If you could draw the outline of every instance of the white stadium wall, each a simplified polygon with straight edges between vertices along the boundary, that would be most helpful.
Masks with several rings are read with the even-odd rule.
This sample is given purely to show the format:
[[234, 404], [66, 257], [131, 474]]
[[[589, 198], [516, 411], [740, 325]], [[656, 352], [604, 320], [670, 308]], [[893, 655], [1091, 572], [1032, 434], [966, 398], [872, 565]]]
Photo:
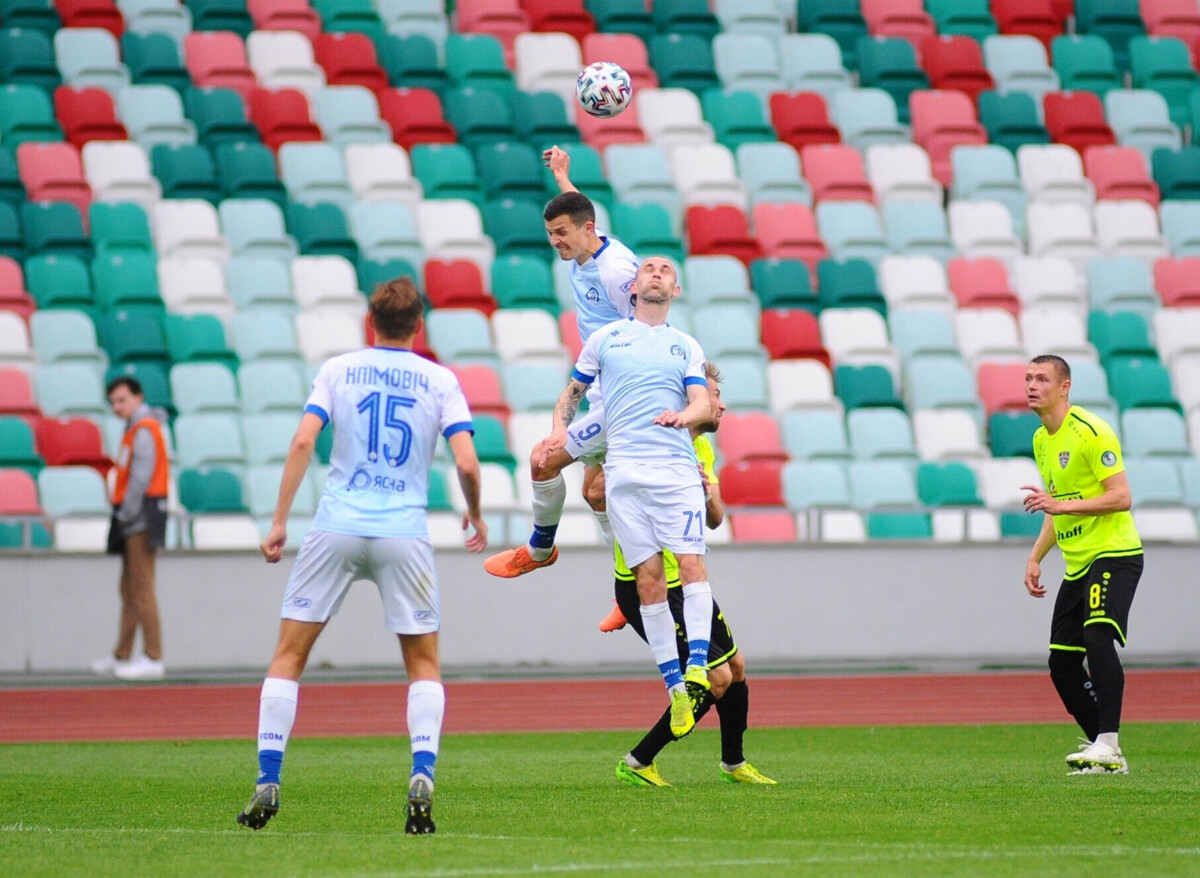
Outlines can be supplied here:
[[[1021, 582], [1030, 545], [1019, 543], [964, 547], [871, 544], [853, 547], [719, 547], [710, 554], [710, 571], [715, 593], [751, 665], [803, 669], [805, 665], [930, 663], [969, 667], [984, 663], [1042, 664], [1053, 601], [1028, 597]], [[494, 579], [482, 571], [482, 557], [442, 551], [438, 560], [443, 599], [442, 657], [447, 672], [627, 669], [650, 665], [646, 647], [629, 631], [604, 636], [595, 626], [611, 607], [611, 566], [601, 550], [570, 549], [553, 568], [515, 580]], [[168, 667], [172, 671], [265, 668], [274, 646], [281, 595], [294, 555], [271, 567], [252, 553], [168, 553], [158, 559], [158, 587]], [[0, 556], [0, 673], [81, 671], [112, 646], [117, 622], [117, 559], [106, 556], [23, 554]], [[1200, 588], [1194, 567], [1200, 554], [1194, 546], [1152, 545], [1133, 611], [1126, 662], [1200, 661]], [[383, 631], [377, 594], [368, 584], [357, 584], [316, 647], [311, 667], [399, 666], [396, 638]], [[1044, 564], [1046, 580], [1056, 585], [1063, 571], [1056, 552]]]

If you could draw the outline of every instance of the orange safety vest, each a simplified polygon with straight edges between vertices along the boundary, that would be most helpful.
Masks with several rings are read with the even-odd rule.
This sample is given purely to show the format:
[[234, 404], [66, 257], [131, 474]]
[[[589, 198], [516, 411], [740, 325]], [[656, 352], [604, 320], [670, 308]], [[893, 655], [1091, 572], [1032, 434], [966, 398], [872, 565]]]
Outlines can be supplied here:
[[159, 422], [151, 416], [133, 424], [124, 435], [116, 462], [116, 478], [113, 496], [113, 504], [120, 505], [123, 501], [127, 488], [131, 468], [134, 439], [137, 429], [144, 428], [149, 430], [155, 441], [156, 455], [155, 465], [147, 492], [147, 497], [162, 498], [168, 497], [168, 463], [165, 439]]

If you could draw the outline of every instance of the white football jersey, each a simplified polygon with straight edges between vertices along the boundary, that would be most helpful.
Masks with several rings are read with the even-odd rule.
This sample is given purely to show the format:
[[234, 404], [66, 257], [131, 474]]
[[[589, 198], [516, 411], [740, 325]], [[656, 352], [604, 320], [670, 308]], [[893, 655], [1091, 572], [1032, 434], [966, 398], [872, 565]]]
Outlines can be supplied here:
[[456, 376], [448, 369], [405, 349], [373, 347], [333, 357], [318, 372], [304, 412], [319, 415], [334, 431], [329, 473], [312, 526], [337, 533], [368, 537], [409, 538], [427, 537], [426, 513], [429, 473], [439, 436], [448, 437], [461, 430], [473, 430], [470, 412]]
[[593, 332], [612, 321], [632, 316], [633, 310], [632, 298], [639, 263], [636, 256], [622, 242], [596, 230], [603, 244], [582, 266], [575, 260], [570, 260], [569, 275], [575, 298], [577, 323], [581, 339], [586, 342]]

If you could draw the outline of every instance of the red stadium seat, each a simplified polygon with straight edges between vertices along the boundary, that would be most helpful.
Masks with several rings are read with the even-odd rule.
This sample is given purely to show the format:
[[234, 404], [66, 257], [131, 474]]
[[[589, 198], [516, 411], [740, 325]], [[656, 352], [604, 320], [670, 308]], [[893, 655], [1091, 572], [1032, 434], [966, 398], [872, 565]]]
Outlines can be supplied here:
[[186, 65], [195, 85], [199, 87], [221, 87], [236, 91], [245, 101], [257, 85], [257, 79], [249, 65], [243, 40], [235, 33], [224, 31], [193, 31], [185, 37]]
[[20, 263], [10, 257], [0, 255], [0, 309], [14, 312], [19, 315], [28, 323], [29, 317], [36, 308], [36, 303], [25, 289], [23, 273]]
[[40, 411], [34, 400], [29, 376], [22, 369], [12, 368], [0, 368], [0, 415], [14, 415], [28, 418], [40, 416]]
[[381, 119], [392, 127], [394, 141], [406, 150], [419, 143], [454, 143], [458, 141], [455, 129], [446, 121], [440, 100], [434, 91], [423, 88], [391, 88], [377, 92]]
[[761, 315], [761, 341], [772, 359], [815, 359], [831, 369], [831, 356], [824, 346], [816, 315], [804, 309], [765, 309]]
[[795, 542], [798, 537], [796, 522], [794, 516], [788, 512], [779, 511], [771, 512], [745, 511], [732, 513], [729, 517], [730, 526], [734, 542], [741, 543], [782, 543]]
[[19, 469], [0, 469], [0, 515], [15, 516], [30, 516], [45, 515], [38, 498], [36, 482], [31, 474]]
[[1083, 155], [1089, 147], [1115, 144], [1116, 138], [1106, 121], [1101, 100], [1095, 93], [1088, 91], [1047, 93], [1043, 98], [1046, 127], [1054, 141], [1071, 146]]
[[585, 112], [581, 111], [576, 114], [576, 124], [585, 143], [599, 151], [612, 144], [623, 143], [645, 143], [647, 139], [645, 132], [640, 126], [636, 107], [637, 99], [637, 90], [635, 89], [633, 98], [625, 110], [615, 117], [605, 118], [594, 117]]
[[864, 201], [875, 204], [875, 193], [867, 178], [861, 153], [852, 146], [839, 144], [823, 144], [804, 147], [801, 152], [801, 164], [804, 175], [812, 186], [814, 201], [835, 200]]
[[424, 290], [434, 308], [473, 308], [490, 316], [498, 306], [494, 298], [485, 292], [481, 273], [476, 263], [468, 260], [427, 260], [424, 265]]
[[777, 460], [756, 460], [727, 464], [720, 469], [719, 477], [723, 502], [731, 506], [784, 506], [781, 472], [784, 464]]
[[251, 93], [247, 105], [250, 120], [258, 127], [264, 144], [276, 152], [282, 143], [299, 141], [310, 142], [323, 141], [323, 136], [319, 127], [312, 121], [307, 97], [301, 91], [294, 89], [270, 90], [256, 87]]
[[772, 416], [764, 413], [743, 413], [727, 412], [722, 418], [720, 430], [716, 433], [717, 443], [726, 464], [758, 460], [786, 461], [789, 456], [783, 447], [778, 424]]
[[[412, 349], [415, 353], [434, 362], [438, 362], [438, 356], [433, 352], [428, 343], [426, 327], [423, 321], [414, 338]], [[367, 314], [364, 318], [364, 332], [367, 346], [374, 346], [375, 333]]]
[[594, 18], [586, 9], [582, 0], [521, 0], [521, 5], [529, 16], [534, 31], [545, 32], [565, 32], [581, 42], [588, 35], [596, 31], [596, 23]]
[[818, 234], [815, 219], [811, 210], [801, 204], [789, 202], [762, 202], [755, 205], [753, 213], [755, 233], [765, 255], [770, 257], [799, 259], [807, 264], [811, 273], [815, 271], [816, 263], [828, 256], [828, 249]]
[[1025, 389], [1025, 375], [1026, 367], [1024, 363], [985, 363], [979, 366], [977, 373], [978, 391], [988, 415], [1001, 410], [1027, 411], [1028, 407]]
[[300, 32], [312, 40], [321, 33], [322, 23], [319, 15], [306, 0], [248, 0], [247, 6], [256, 30], [290, 30]]
[[126, 129], [116, 116], [114, 100], [106, 90], [96, 87], [78, 89], [63, 85], [54, 91], [55, 114], [64, 130], [67, 140], [81, 151], [85, 143], [94, 140], [112, 140], [123, 141], [129, 139]]
[[67, 143], [37, 142], [26, 142], [19, 145], [16, 150], [20, 178], [24, 183], [29, 201], [64, 201], [73, 204], [85, 218], [92, 199], [92, 191], [83, 173], [79, 151], [74, 145]]
[[992, 0], [992, 12], [997, 22], [1000, 34], [1029, 34], [1040, 40], [1049, 52], [1053, 38], [1063, 33], [1063, 15], [1059, 14], [1052, 5], [1051, 0]]
[[959, 258], [951, 259], [947, 265], [948, 282], [959, 306], [965, 308], [1001, 308], [1017, 316], [1021, 309], [1020, 301], [1011, 288], [1006, 267], [999, 259], [987, 257], [977, 259]]
[[861, 0], [861, 14], [867, 24], [870, 34], [874, 36], [890, 36], [908, 39], [915, 47], [919, 47], [923, 40], [935, 32], [935, 26], [931, 17], [925, 10], [921, 0]]
[[630, 75], [635, 91], [641, 88], [656, 88], [659, 84], [657, 74], [649, 62], [646, 45], [637, 35], [626, 33], [596, 33], [588, 33], [582, 40], [582, 52], [584, 64], [588, 65], [601, 61], [611, 61], [618, 64]]
[[1161, 258], [1154, 265], [1154, 277], [1155, 285], [1163, 304], [1168, 307], [1200, 307], [1200, 257]]
[[950, 188], [953, 176], [950, 154], [954, 147], [962, 145], [984, 145], [988, 143], [987, 133], [976, 117], [974, 100], [960, 91], [929, 90], [913, 92], [910, 97], [911, 117], [915, 142], [929, 154], [933, 175], [943, 186]]
[[458, 379], [464, 395], [472, 412], [476, 414], [488, 414], [502, 421], [506, 426], [511, 415], [511, 410], [504, 396], [499, 375], [489, 366], [485, 365], [451, 366]]
[[387, 76], [379, 64], [375, 44], [366, 34], [352, 32], [322, 33], [312, 41], [316, 63], [324, 68], [328, 85], [360, 85], [377, 92], [389, 87]]
[[1192, 0], [1141, 0], [1140, 9], [1148, 34], [1156, 36], [1176, 36], [1190, 46], [1200, 39], [1200, 7]]
[[821, 94], [814, 92], [799, 92], [791, 93], [777, 92], [770, 95], [769, 104], [772, 124], [780, 141], [788, 143], [799, 151], [808, 145], [827, 144], [837, 144], [841, 142], [840, 130], [830, 122], [826, 100]]
[[75, 28], [102, 28], [108, 30], [119, 39], [124, 32], [124, 20], [121, 12], [112, 0], [54, 0], [64, 27]]
[[964, 35], [927, 37], [920, 45], [924, 67], [934, 89], [960, 91], [965, 93], [976, 102], [980, 93], [994, 88], [993, 79], [984, 65], [981, 46], [974, 38]]
[[104, 452], [102, 435], [98, 426], [91, 419], [78, 418], [46, 418], [38, 420], [33, 426], [38, 450], [48, 466], [75, 465], [86, 465], [97, 469], [102, 475], [107, 474], [113, 463]]
[[563, 344], [573, 361], [577, 359], [582, 349], [583, 343], [579, 331], [575, 311], [564, 311], [559, 314], [558, 320], [560, 332]]
[[697, 205], [687, 208], [685, 221], [689, 238], [691, 255], [707, 255], [726, 254], [734, 256], [746, 264], [762, 256], [761, 248], [756, 240], [750, 236], [746, 216], [738, 207], [730, 205], [704, 206]]
[[1157, 208], [1160, 202], [1159, 186], [1150, 178], [1144, 154], [1136, 148], [1123, 146], [1093, 146], [1086, 149], [1083, 156], [1085, 172], [1095, 186], [1097, 199], [1137, 199], [1146, 201]]

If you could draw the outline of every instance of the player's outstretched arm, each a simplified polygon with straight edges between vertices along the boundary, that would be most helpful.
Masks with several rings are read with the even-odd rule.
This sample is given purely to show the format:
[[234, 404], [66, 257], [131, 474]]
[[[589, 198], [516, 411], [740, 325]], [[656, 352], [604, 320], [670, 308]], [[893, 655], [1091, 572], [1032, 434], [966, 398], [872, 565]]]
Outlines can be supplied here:
[[567, 436], [567, 426], [573, 421], [587, 389], [587, 385], [572, 376], [554, 407], [552, 433], [541, 441], [535, 449], [534, 457], [538, 462], [538, 466], [544, 466], [550, 454], [565, 447]]
[[463, 530], [473, 529], [473, 533], [467, 535], [465, 545], [469, 552], [480, 552], [487, 547], [487, 525], [482, 516], [480, 482], [480, 467], [477, 454], [471, 434], [465, 430], [450, 435], [448, 442], [455, 464], [459, 482], [467, 507], [463, 517]]
[[704, 385], [691, 384], [687, 386], [688, 405], [683, 411], [679, 412], [668, 410], [654, 418], [654, 423], [663, 426], [677, 428], [686, 428], [698, 425], [712, 419], [713, 412], [707, 389]]
[[557, 186], [562, 193], [578, 191], [569, 179], [570, 157], [567, 152], [555, 145], [544, 151], [542, 157], [545, 164], [552, 172]]
[[290, 445], [281, 480], [277, 503], [269, 533], [260, 546], [262, 552], [268, 563], [277, 563], [281, 558], [287, 536], [286, 531], [287, 519], [297, 491], [305, 476], [317, 439], [325, 424], [322, 417], [307, 411], [303, 416]]

